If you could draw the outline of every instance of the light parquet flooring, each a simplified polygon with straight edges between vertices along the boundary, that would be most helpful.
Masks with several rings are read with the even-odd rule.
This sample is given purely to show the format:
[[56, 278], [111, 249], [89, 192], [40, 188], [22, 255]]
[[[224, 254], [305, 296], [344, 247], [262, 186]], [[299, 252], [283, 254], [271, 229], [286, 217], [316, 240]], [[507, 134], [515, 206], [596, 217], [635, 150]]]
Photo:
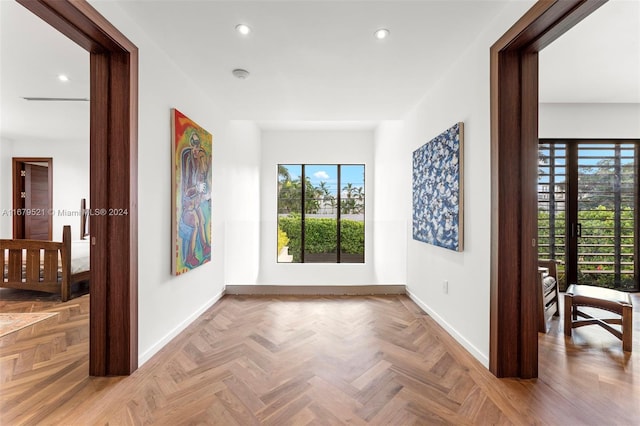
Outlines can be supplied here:
[[[129, 378], [88, 378], [88, 295], [51, 307], [60, 313], [48, 327], [13, 336], [11, 341], [0, 341], [0, 424], [111, 425], [232, 425], [381, 424], [395, 425], [594, 424], [640, 424], [640, 381], [639, 332], [635, 333], [633, 354], [623, 354], [618, 340], [579, 329], [571, 341], [564, 338], [559, 320], [553, 319], [550, 334], [540, 335], [540, 378], [536, 380], [496, 379], [406, 296], [332, 297], [271, 297], [225, 296]], [[638, 326], [640, 300], [635, 297], [635, 321]]]
[[0, 302], [0, 312], [49, 312], [57, 314], [49, 318], [0, 338], [0, 424], [5, 425], [26, 423], [37, 424], [45, 420], [49, 412], [62, 402], [77, 396], [76, 384], [87, 380], [88, 373], [89, 311], [89, 296], [85, 295], [60, 304], [59, 297], [47, 296], [31, 298], [20, 298], [21, 291], [2, 288], [2, 298]]

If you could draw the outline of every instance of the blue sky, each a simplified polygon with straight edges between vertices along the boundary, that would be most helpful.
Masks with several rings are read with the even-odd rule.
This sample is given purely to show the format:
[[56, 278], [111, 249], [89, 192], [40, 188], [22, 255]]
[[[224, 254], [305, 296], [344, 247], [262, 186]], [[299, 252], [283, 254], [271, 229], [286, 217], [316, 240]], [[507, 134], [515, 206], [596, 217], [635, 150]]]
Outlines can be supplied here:
[[[336, 195], [337, 175], [337, 165], [306, 165], [305, 170], [306, 175], [314, 186], [319, 186], [321, 182], [326, 182], [327, 186], [332, 194]], [[357, 187], [364, 186], [364, 165], [343, 165], [341, 172], [341, 184], [344, 188], [348, 183], [352, 183], [353, 187]], [[299, 178], [301, 171], [301, 165], [285, 165], [293, 179]]]

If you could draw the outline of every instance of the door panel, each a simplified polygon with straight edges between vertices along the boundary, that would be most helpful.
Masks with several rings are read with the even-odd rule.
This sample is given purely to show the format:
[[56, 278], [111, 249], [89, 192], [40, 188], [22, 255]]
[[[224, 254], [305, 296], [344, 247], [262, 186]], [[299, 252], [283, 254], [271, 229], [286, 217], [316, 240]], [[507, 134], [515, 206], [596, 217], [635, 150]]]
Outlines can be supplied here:
[[24, 238], [28, 239], [47, 240], [51, 239], [50, 233], [52, 216], [49, 212], [50, 207], [49, 200], [50, 202], [48, 171], [48, 167], [32, 164], [25, 164], [25, 213], [24, 218], [25, 222], [24, 233]]
[[565, 222], [567, 207], [566, 199], [567, 193], [567, 146], [563, 143], [556, 144], [541, 144], [539, 148], [538, 204], [538, 247], [540, 259], [554, 259], [560, 261], [557, 267], [557, 275], [558, 283], [561, 289], [566, 289], [566, 281], [565, 266], [567, 262], [566, 253], [566, 227]]
[[636, 226], [634, 216], [637, 195], [634, 189], [634, 144], [602, 143], [604, 144], [579, 144], [577, 151], [578, 180], [577, 185], [577, 220], [573, 225], [571, 231], [576, 237], [577, 265], [577, 279], [579, 283], [611, 288], [630, 290], [635, 289], [634, 274], [634, 247]]
[[15, 157], [12, 159], [13, 179], [13, 238], [20, 239], [31, 239], [52, 240], [52, 180], [53, 176], [52, 169], [53, 165], [52, 158], [28, 157]]

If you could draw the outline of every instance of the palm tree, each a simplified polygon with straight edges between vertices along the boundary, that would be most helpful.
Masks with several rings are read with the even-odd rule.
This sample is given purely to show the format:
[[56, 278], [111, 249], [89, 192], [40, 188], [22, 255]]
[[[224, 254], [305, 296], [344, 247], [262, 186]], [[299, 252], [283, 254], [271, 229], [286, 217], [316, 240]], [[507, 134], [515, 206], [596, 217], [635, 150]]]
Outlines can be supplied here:
[[323, 181], [321, 181], [318, 188], [322, 191], [322, 194], [327, 195], [329, 195], [329, 190], [327, 187], [327, 183]]
[[300, 213], [301, 211], [300, 205], [301, 189], [300, 181], [296, 179], [296, 180], [279, 183], [280, 186], [278, 199], [278, 213], [282, 214], [295, 213]]
[[[330, 189], [327, 187], [327, 183], [323, 181], [321, 181], [319, 187], [318, 186], [319, 194], [320, 199], [321, 197], [322, 203], [322, 207], [324, 208], [327, 202], [331, 202], [332, 197], [330, 193]], [[333, 210], [333, 205], [332, 208]]]
[[310, 214], [317, 214], [320, 206], [317, 199], [318, 193], [318, 188], [314, 187], [311, 182], [310, 178], [306, 177], [305, 180], [305, 213]]
[[353, 213], [355, 205], [355, 199], [353, 199], [353, 194], [354, 188], [352, 183], [349, 183], [341, 190], [346, 193], [346, 199], [342, 202], [341, 213], [346, 214]]
[[329, 195], [329, 198], [328, 198], [330, 206], [331, 206], [331, 213], [333, 216], [336, 212], [337, 203], [336, 199], [333, 195]]
[[357, 206], [354, 212], [355, 213], [362, 213], [364, 210], [364, 196], [365, 196], [363, 187], [357, 187], [355, 190], [355, 195], [357, 202], [356, 206]]
[[284, 165], [279, 164], [278, 167], [278, 194], [280, 195], [281, 190], [284, 185], [288, 182], [291, 182], [291, 176], [286, 166]]
[[283, 182], [289, 181], [291, 180], [291, 176], [286, 166], [284, 165], [279, 164], [278, 167], [278, 173], [279, 181], [285, 181]]

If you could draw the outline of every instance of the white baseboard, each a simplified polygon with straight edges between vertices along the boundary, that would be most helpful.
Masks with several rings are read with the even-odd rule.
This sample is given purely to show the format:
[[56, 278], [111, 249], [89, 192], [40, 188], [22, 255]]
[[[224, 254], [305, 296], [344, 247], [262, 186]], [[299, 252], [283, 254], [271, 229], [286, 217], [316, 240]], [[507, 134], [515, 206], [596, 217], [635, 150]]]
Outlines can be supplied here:
[[405, 285], [305, 285], [225, 285], [225, 293], [232, 295], [374, 295], [405, 294]]
[[224, 289], [207, 302], [161, 339], [150, 348], [138, 357], [138, 367], [140, 367], [149, 360], [159, 351], [173, 339], [183, 331], [194, 321], [208, 309], [221, 299], [225, 293]]
[[440, 316], [421, 300], [407, 287], [406, 290], [406, 294], [422, 309], [430, 316], [473, 356], [487, 368], [489, 368], [489, 360], [487, 355], [483, 353]]

